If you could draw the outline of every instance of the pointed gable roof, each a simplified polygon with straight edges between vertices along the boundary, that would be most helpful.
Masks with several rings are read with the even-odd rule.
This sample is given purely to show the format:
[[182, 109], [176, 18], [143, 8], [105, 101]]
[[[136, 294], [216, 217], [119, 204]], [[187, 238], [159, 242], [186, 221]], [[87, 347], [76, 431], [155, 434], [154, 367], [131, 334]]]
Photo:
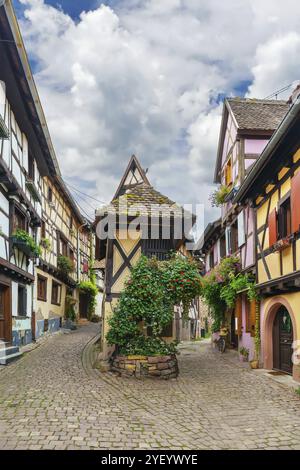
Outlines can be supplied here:
[[150, 216], [153, 206], [160, 206], [162, 216], [171, 216], [175, 218], [191, 217], [195, 223], [195, 215], [186, 211], [179, 205], [153, 188], [139, 162], [134, 154], [130, 160], [113, 199], [110, 204], [98, 209], [96, 214], [100, 217], [110, 213], [116, 213], [120, 215], [128, 215], [131, 210], [133, 216]]
[[113, 199], [116, 199], [123, 194], [129, 189], [139, 184], [143, 183], [150, 186], [150, 183], [146, 176], [146, 173], [141, 166], [136, 156], [132, 155], [124, 174], [118, 187]]

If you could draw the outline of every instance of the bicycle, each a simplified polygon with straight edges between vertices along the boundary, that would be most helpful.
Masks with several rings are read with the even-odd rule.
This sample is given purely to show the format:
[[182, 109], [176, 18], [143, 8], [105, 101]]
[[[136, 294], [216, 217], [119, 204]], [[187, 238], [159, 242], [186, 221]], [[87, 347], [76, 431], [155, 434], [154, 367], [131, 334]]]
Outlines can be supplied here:
[[226, 347], [226, 337], [228, 333], [228, 331], [226, 328], [222, 328], [220, 332], [219, 338], [217, 341], [217, 346], [221, 354], [222, 352], [222, 355], [225, 351]]

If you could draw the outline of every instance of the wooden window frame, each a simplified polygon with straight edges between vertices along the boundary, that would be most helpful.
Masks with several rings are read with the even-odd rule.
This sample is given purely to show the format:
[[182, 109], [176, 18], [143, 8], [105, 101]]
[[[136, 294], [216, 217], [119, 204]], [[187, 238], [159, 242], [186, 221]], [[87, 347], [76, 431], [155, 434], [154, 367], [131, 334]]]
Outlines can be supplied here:
[[[43, 301], [46, 302], [47, 300], [47, 290], [48, 278], [43, 276], [39, 274], [38, 273], [37, 280], [37, 298], [39, 301]], [[45, 283], [45, 289], [44, 294], [43, 296], [39, 295], [39, 282], [41, 282]]]
[[[19, 318], [27, 318], [27, 290], [26, 285], [20, 284], [19, 282], [18, 287], [18, 292], [17, 307], [18, 311], [17, 312]], [[20, 303], [20, 294], [19, 290], [22, 289], [24, 292], [23, 298], [22, 302], [24, 302], [23, 308], [23, 312], [20, 313], [20, 307], [19, 309]]]
[[53, 191], [51, 187], [49, 186], [48, 185], [47, 195], [48, 203], [52, 203], [53, 201]]
[[[282, 198], [281, 198], [278, 204], [277, 217], [277, 230], [278, 240], [280, 240], [290, 236], [292, 233], [292, 223], [291, 200], [291, 193], [290, 191]], [[289, 206], [289, 210], [288, 212], [285, 206]], [[286, 217], [289, 212], [289, 221]]]
[[[25, 213], [19, 206], [15, 204], [14, 206], [13, 213], [13, 224], [12, 228], [13, 232], [14, 232], [19, 229], [28, 232], [28, 219], [26, 214]], [[24, 221], [24, 225], [22, 224], [21, 224], [22, 226], [21, 227], [16, 225], [16, 214], [18, 214], [22, 217]]]
[[[51, 293], [51, 304], [54, 305], [60, 306], [61, 304], [62, 286], [63, 285], [54, 280], [52, 280]], [[53, 299], [53, 286], [58, 287], [58, 289], [57, 300]]]

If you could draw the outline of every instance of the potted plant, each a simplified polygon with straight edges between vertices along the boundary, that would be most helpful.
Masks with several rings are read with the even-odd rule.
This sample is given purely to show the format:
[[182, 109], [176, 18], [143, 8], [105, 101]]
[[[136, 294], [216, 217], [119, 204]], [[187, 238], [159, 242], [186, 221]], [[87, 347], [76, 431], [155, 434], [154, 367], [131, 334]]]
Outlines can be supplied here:
[[38, 246], [33, 238], [26, 231], [21, 229], [17, 229], [12, 235], [11, 240], [13, 248], [14, 246], [25, 254], [30, 258], [36, 258], [40, 256], [41, 254], [41, 250], [40, 246]]
[[51, 247], [51, 243], [49, 239], [47, 238], [41, 238], [40, 242], [40, 246], [46, 250], [46, 251], [50, 251]]
[[245, 348], [246, 347], [241, 347], [239, 351], [240, 355], [241, 358], [243, 362], [248, 362], [249, 354], [249, 349]]
[[232, 188], [230, 186], [222, 185], [221, 185], [215, 191], [214, 190], [210, 196], [211, 205], [214, 207], [221, 207], [226, 201], [227, 196], [228, 196], [231, 191]]
[[59, 255], [57, 261], [57, 265], [62, 275], [67, 276], [72, 272], [74, 271], [74, 264], [70, 258], [66, 257], [67, 256]]

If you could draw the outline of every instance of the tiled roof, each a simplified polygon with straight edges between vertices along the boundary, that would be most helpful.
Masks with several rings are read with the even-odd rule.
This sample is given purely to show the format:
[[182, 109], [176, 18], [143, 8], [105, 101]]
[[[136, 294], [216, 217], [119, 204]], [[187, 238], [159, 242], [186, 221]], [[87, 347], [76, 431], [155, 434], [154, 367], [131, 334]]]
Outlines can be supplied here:
[[[129, 189], [122, 195], [110, 203], [110, 205], [98, 209], [98, 215], [102, 215], [110, 213], [125, 214], [125, 215], [142, 216], [144, 215], [151, 216], [151, 208], [153, 205], [160, 206], [162, 216], [163, 215], [172, 215], [176, 217], [183, 217], [183, 208], [170, 199], [154, 189], [150, 184], [140, 183]], [[185, 215], [187, 216], [190, 214], [185, 211]]]
[[240, 130], [268, 130], [268, 131], [277, 129], [277, 128], [289, 109], [289, 105], [284, 100], [264, 100], [258, 99], [236, 98], [228, 98], [227, 101], [234, 115]]

